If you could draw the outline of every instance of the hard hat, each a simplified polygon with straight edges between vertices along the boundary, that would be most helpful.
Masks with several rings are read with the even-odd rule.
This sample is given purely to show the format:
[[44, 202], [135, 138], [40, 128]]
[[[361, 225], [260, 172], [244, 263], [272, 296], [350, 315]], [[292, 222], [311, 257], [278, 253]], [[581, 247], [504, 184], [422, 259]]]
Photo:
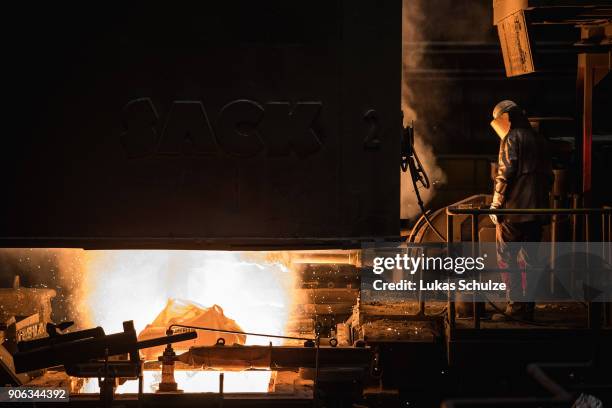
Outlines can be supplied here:
[[513, 108], [518, 106], [516, 103], [510, 100], [503, 100], [496, 105], [493, 110], [493, 114], [492, 115], [494, 120], [498, 118], [499, 118], [500, 115], [509, 111]]

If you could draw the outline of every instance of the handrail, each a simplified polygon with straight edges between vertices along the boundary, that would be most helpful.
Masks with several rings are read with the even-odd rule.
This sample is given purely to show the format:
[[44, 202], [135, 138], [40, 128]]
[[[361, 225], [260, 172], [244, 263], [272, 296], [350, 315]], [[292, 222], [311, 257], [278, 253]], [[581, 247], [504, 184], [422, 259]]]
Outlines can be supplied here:
[[534, 209], [508, 209], [478, 208], [447, 207], [447, 214], [452, 215], [470, 215], [493, 214], [511, 214], [515, 215], [520, 214], [543, 215], [580, 214], [612, 214], [612, 208], [607, 207], [599, 208], [583, 208], [567, 209], [563, 208], [555, 209], [548, 208]]
[[[479, 219], [478, 215], [489, 215], [493, 214], [498, 215], [510, 214], [515, 215], [521, 214], [538, 215], [584, 215], [585, 219], [585, 231], [588, 242], [590, 218], [591, 215], [602, 215], [602, 242], [609, 242], [612, 235], [612, 207], [608, 206], [604, 206], [600, 208], [546, 208], [526, 209], [464, 208], [466, 207], [446, 207], [446, 241], [449, 246], [454, 241], [453, 224], [453, 217], [457, 215], [466, 215], [471, 216], [472, 243], [478, 243]], [[589, 325], [595, 332], [602, 324], [599, 314], [601, 311], [599, 307], [595, 307], [588, 301], [588, 317]], [[449, 324], [449, 337], [453, 337], [453, 333], [455, 329], [455, 313], [454, 300], [451, 299], [451, 295], [450, 291], [447, 302], [447, 313]], [[473, 305], [474, 328], [479, 330], [482, 310], [479, 306], [476, 299], [476, 294], [474, 294]], [[611, 310], [607, 313], [612, 315], [612, 305], [606, 305]], [[606, 315], [607, 320], [610, 320], [609, 315]], [[551, 277], [551, 282], [555, 281]]]

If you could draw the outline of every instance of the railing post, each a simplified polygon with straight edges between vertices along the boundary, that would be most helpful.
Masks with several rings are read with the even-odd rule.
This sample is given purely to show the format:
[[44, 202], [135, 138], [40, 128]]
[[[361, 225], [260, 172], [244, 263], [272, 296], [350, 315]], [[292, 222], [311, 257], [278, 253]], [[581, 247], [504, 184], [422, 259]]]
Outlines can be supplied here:
[[[453, 292], [449, 290], [448, 293], [448, 298], [447, 309], [449, 325], [449, 341], [454, 337], [454, 331], [456, 326], [455, 315], [455, 305], [453, 297]], [[453, 215], [447, 210], [446, 228], [447, 238], [447, 249], [449, 257], [451, 252], [454, 233], [453, 228]]]
[[[425, 314], [425, 302], [423, 299], [423, 293], [419, 286], [418, 294], [419, 308], [418, 314], [422, 316], [426, 315]], [[424, 276], [424, 268], [420, 268], [419, 274], [419, 278], [422, 283]], [[427, 247], [423, 247], [423, 253], [426, 257], [427, 251]]]
[[[557, 230], [559, 219], [558, 215], [554, 214], [551, 217], [551, 234], [550, 257], [549, 261], [550, 265], [550, 293], [552, 296], [555, 292], [555, 280], [556, 276], [554, 271], [555, 269], [556, 251], [556, 247], [558, 228]], [[553, 209], [557, 209], [559, 205], [559, 201], [558, 198], [553, 198]]]
[[[477, 246], [479, 242], [479, 238], [478, 234], [479, 230], [479, 216], [477, 213], [472, 215], [472, 257], [475, 258], [477, 254]], [[478, 298], [476, 289], [473, 294], [473, 323], [475, 329], [480, 329], [481, 312], [481, 308], [479, 307]]]

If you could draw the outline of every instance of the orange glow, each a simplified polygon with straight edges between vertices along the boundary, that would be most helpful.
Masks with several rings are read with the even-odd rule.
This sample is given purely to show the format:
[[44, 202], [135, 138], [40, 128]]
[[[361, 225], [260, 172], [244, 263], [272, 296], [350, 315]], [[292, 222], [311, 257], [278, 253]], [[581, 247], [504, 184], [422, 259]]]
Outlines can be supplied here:
[[[183, 299], [209, 308], [216, 304], [221, 306], [226, 316], [236, 321], [243, 331], [283, 335], [291, 303], [293, 276], [288, 268], [279, 262], [267, 262], [265, 254], [229, 252], [197, 251], [120, 250], [116, 251], [87, 251], [83, 279], [84, 283], [81, 310], [89, 320], [90, 325], [101, 325], [107, 333], [122, 332], [122, 321], [133, 320], [138, 333], [160, 313], [170, 299]], [[271, 372], [225, 372], [225, 392], [267, 392]], [[209, 392], [218, 390], [219, 372], [209, 371], [177, 371], [175, 377], [180, 389], [193, 392]], [[161, 374], [159, 371], [145, 371], [145, 392], [153, 392]], [[245, 344], [282, 344], [279, 339], [247, 336]], [[118, 388], [118, 392], [137, 392], [137, 382], [132, 381]], [[89, 381], [83, 392], [96, 392], [98, 381]]]

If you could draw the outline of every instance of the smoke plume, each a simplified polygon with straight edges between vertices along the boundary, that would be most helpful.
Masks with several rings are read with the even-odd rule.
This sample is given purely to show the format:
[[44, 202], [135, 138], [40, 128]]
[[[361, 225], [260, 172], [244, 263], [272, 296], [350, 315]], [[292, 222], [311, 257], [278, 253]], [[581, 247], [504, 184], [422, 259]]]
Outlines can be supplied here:
[[[428, 126], [425, 122], [426, 118], [419, 118], [413, 102], [417, 98], [411, 85], [410, 71], [419, 68], [425, 67], [427, 63], [423, 57], [423, 41], [422, 28], [426, 22], [421, 2], [412, 0], [403, 0], [403, 51], [402, 86], [402, 109], [404, 117], [404, 126], [414, 123], [415, 127], [415, 150], [419, 157], [424, 169], [427, 173], [432, 184], [429, 190], [421, 188], [419, 192], [425, 204], [429, 203], [436, 193], [436, 189], [446, 181], [446, 177], [442, 169], [438, 166], [431, 140], [427, 133]], [[421, 213], [416, 196], [409, 172], [401, 173], [401, 218], [413, 219]]]

